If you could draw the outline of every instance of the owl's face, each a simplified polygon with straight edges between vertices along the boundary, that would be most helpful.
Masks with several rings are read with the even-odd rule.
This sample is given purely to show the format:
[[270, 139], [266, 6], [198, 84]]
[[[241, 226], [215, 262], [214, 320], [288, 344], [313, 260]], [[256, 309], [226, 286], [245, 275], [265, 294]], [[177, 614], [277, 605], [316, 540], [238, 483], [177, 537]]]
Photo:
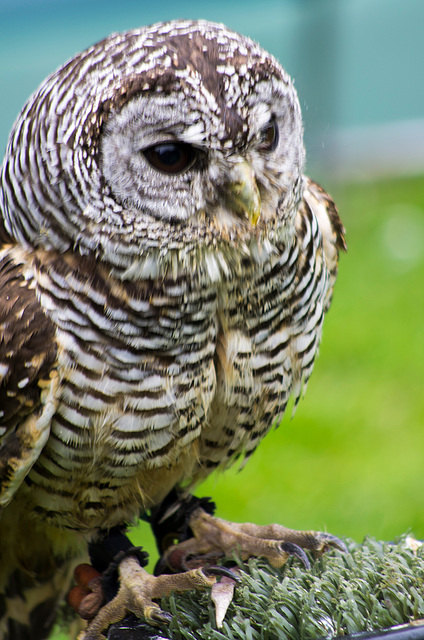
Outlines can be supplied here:
[[[199, 242], [208, 245], [246, 245], [277, 228], [290, 234], [300, 193], [304, 156], [300, 110], [295, 91], [288, 76], [275, 60], [253, 42], [213, 23], [177, 21], [110, 37], [76, 57], [47, 80], [25, 107], [12, 133], [3, 174], [22, 173], [22, 157], [29, 166], [25, 177], [28, 206], [14, 199], [10, 189], [2, 187], [7, 230], [22, 242], [65, 250], [70, 248], [85, 253], [90, 251], [118, 266], [149, 255], [158, 247], [174, 250], [183, 242], [185, 253], [198, 249]], [[24, 130], [29, 118], [38, 146], [36, 155], [26, 154]]]

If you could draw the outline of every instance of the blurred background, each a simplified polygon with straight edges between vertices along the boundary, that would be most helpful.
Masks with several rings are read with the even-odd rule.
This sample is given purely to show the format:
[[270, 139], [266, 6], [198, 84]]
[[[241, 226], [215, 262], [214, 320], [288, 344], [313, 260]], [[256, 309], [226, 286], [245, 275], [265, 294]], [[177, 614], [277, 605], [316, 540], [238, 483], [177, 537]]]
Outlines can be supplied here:
[[[280, 60], [295, 81], [304, 115], [308, 174], [319, 180], [335, 198], [347, 230], [348, 254], [342, 256], [333, 305], [326, 320], [321, 350], [308, 390], [293, 419], [287, 414], [279, 429], [269, 434], [244, 470], [235, 469], [212, 478], [196, 492], [214, 497], [221, 517], [262, 523], [278, 521], [290, 527], [325, 530], [361, 541], [367, 533], [387, 541], [408, 530], [424, 539], [424, 171], [424, 37], [424, 2], [418, 0], [216, 0], [212, 3], [189, 0], [151, 2], [133, 0], [0, 0], [0, 147], [3, 152], [12, 123], [28, 96], [48, 74], [80, 50], [112, 32], [174, 18], [204, 18], [218, 21], [257, 40]], [[134, 539], [152, 549], [146, 525], [141, 526]]]

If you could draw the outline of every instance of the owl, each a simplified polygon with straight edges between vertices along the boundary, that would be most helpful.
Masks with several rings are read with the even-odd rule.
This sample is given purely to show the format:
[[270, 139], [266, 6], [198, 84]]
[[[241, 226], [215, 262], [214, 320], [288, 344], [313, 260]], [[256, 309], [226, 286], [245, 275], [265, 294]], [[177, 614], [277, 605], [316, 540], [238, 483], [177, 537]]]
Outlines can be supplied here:
[[[304, 549], [319, 551], [343, 544], [330, 534], [226, 522], [214, 516], [212, 502], [191, 496], [192, 487], [216, 469], [225, 469], [237, 459], [246, 461], [272, 426], [278, 424], [291, 396], [296, 404], [310, 376], [320, 340], [324, 315], [330, 304], [344, 232], [333, 200], [305, 175], [301, 112], [293, 83], [278, 62], [254, 42], [212, 22], [180, 20], [112, 35], [76, 56], [48, 78], [27, 102], [12, 129], [1, 171], [0, 202], [0, 501], [0, 639], [5, 640], [41, 640], [48, 637], [57, 609], [70, 587], [75, 566], [77, 583], [69, 597], [81, 615], [92, 620], [79, 638], [99, 640], [110, 624], [132, 612], [154, 623], [169, 619], [155, 601], [167, 592], [211, 586], [220, 572], [215, 560], [237, 549], [242, 559], [257, 554], [279, 567], [293, 554], [307, 563]], [[150, 520], [163, 554], [158, 577], [145, 572], [143, 552], [133, 547], [124, 533], [141, 515]], [[114, 589], [104, 587], [116, 576]], [[79, 564], [89, 553], [91, 564]]]

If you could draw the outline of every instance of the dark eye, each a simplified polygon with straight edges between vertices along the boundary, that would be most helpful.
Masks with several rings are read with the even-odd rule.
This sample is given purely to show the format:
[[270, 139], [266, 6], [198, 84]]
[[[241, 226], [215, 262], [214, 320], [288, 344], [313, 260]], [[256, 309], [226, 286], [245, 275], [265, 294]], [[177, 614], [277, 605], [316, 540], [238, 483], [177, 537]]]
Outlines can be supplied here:
[[271, 152], [275, 150], [278, 144], [279, 138], [279, 132], [277, 123], [275, 121], [271, 121], [267, 126], [262, 129], [261, 134], [260, 149]]
[[167, 142], [158, 144], [143, 150], [143, 153], [150, 165], [161, 172], [174, 175], [185, 171], [192, 166], [196, 158], [196, 151], [191, 145], [177, 142]]

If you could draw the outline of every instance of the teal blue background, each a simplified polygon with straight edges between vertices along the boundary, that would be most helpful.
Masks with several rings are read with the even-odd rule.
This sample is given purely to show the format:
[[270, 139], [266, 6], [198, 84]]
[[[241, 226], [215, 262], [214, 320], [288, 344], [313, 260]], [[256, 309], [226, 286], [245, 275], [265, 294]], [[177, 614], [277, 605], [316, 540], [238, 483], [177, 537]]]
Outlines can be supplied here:
[[[422, 69], [424, 60], [424, 2], [419, 0], [217, 0], [208, 3], [191, 0], [153, 2], [142, 0], [0, 0], [0, 150], [5, 147], [8, 132], [17, 113], [28, 96], [48, 74], [74, 54], [110, 33], [173, 18], [204, 18], [220, 22], [257, 40], [277, 57], [295, 81], [304, 113], [308, 163], [321, 175], [327, 169], [340, 171], [340, 163], [347, 163], [345, 175], [349, 173], [353, 145], [350, 137], [346, 145], [338, 133], [353, 132], [353, 141], [357, 144], [356, 128], [372, 127], [402, 122], [421, 121], [424, 114], [424, 86]], [[393, 148], [391, 152], [399, 165], [412, 155], [418, 155], [415, 165], [424, 168], [424, 131], [415, 127], [408, 143], [414, 150]], [[355, 162], [360, 164], [369, 157], [370, 147], [381, 146], [381, 141], [372, 140], [365, 134], [360, 139], [360, 149], [355, 152]]]

